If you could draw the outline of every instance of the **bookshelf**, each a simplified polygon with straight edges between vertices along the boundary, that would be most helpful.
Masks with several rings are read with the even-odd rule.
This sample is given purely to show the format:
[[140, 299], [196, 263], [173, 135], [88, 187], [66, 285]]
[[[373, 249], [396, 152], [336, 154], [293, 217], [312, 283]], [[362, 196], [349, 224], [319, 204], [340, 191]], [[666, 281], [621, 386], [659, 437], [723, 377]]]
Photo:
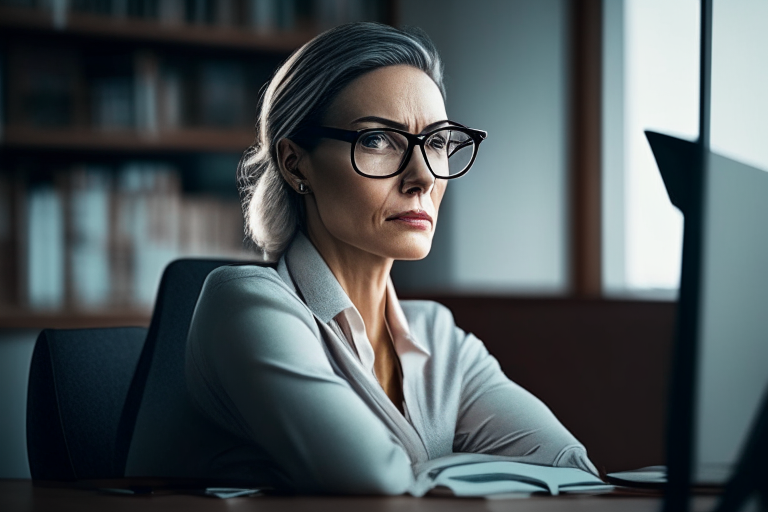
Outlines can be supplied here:
[[136, 43], [163, 44], [167, 43], [192, 47], [215, 48], [260, 52], [289, 53], [311, 39], [319, 31], [308, 28], [304, 28], [288, 31], [275, 30], [270, 33], [261, 34], [240, 30], [233, 30], [228, 27], [182, 24], [164, 24], [156, 20], [124, 18], [115, 18], [87, 13], [69, 13], [66, 20], [66, 26], [63, 30], [56, 27], [51, 12], [11, 6], [0, 5], [0, 28], [21, 33], [46, 35], [51, 34], [67, 39], [86, 38], [92, 40], [117, 41], [128, 41]]
[[347, 21], [372, 20], [393, 24], [396, 20], [397, 0], [68, 0], [0, 0], [0, 329], [101, 327], [149, 324], [156, 287], [164, 264], [179, 257], [251, 258], [244, 246], [235, 179], [238, 156], [254, 141], [254, 121], [259, 92], [277, 67], [290, 53], [324, 29]]
[[44, 129], [24, 127], [8, 127], [5, 131], [2, 142], [4, 149], [20, 151], [107, 152], [128, 151], [138, 153], [207, 152], [231, 152], [240, 153], [253, 142], [255, 135], [251, 129], [217, 129], [203, 128], [181, 129], [154, 135], [132, 132], [114, 133], [102, 132], [86, 129]]
[[35, 329], [50, 328], [59, 329], [116, 327], [131, 326], [148, 327], [151, 319], [151, 310], [114, 310], [87, 312], [79, 311], [70, 311], [50, 312], [32, 311], [25, 308], [9, 309], [0, 312], [0, 329]]

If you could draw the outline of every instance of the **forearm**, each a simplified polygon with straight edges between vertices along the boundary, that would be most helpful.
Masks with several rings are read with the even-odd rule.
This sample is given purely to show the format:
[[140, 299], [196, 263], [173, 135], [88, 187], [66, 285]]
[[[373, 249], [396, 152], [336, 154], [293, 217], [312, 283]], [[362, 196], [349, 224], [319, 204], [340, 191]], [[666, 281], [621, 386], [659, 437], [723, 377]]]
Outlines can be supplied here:
[[495, 358], [488, 354], [481, 342], [472, 335], [468, 335], [465, 344], [462, 396], [454, 446], [455, 451], [466, 451], [516, 457], [522, 462], [556, 466], [576, 467], [598, 474], [586, 454], [586, 449], [565, 427], [542, 401], [520, 386], [508, 379], [501, 370]]

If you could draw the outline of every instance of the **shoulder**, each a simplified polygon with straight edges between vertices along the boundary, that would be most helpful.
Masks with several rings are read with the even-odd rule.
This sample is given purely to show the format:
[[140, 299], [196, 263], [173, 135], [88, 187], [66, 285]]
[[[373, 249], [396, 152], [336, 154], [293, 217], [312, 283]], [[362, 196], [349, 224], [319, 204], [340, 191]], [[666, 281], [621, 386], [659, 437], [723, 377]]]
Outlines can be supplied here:
[[248, 365], [257, 361], [266, 362], [284, 361], [288, 367], [296, 366], [296, 361], [307, 360], [306, 364], [322, 365], [327, 363], [321, 344], [322, 336], [311, 310], [280, 277], [274, 268], [244, 265], [232, 267], [221, 267], [211, 273], [205, 283], [194, 312], [187, 338], [187, 364], [206, 375], [232, 373], [236, 367], [245, 372]]
[[234, 287], [247, 285], [248, 281], [255, 280], [263, 283], [284, 284], [277, 271], [273, 267], [254, 264], [248, 265], [239, 264], [237, 265], [226, 265], [216, 268], [210, 273], [205, 281], [203, 291], [211, 292], [223, 286]]
[[202, 288], [200, 300], [215, 296], [217, 300], [241, 299], [245, 296], [278, 299], [296, 303], [296, 305], [303, 304], [295, 293], [282, 279], [275, 268], [267, 266], [255, 265], [228, 265], [219, 267], [211, 272], [206, 279]]
[[218, 324], [224, 319], [233, 320], [237, 319], [253, 321], [268, 320], [278, 314], [286, 314], [299, 318], [305, 323], [314, 324], [312, 313], [296, 294], [281, 278], [275, 268], [257, 265], [220, 266], [210, 273], [205, 281], [196, 307], [195, 316], [216, 319]]

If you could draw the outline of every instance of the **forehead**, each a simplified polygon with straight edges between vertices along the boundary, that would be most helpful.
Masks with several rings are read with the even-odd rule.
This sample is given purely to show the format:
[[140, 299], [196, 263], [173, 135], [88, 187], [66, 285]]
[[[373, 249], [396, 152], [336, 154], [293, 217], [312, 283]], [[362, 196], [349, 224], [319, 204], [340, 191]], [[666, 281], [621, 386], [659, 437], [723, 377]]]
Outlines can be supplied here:
[[375, 69], [355, 79], [341, 91], [330, 105], [325, 117], [325, 122], [337, 125], [347, 125], [356, 119], [366, 116], [376, 116], [400, 122], [414, 129], [447, 118], [443, 99], [439, 89], [432, 79], [424, 72], [411, 66], [399, 65]]

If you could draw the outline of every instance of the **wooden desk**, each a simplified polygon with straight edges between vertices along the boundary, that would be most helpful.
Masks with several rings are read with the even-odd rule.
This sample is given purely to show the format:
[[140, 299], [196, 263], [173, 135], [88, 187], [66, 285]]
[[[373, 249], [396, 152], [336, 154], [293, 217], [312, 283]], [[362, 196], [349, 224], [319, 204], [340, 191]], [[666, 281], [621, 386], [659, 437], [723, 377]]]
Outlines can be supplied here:
[[[406, 496], [386, 497], [254, 497], [223, 500], [198, 496], [182, 495], [120, 496], [73, 488], [33, 486], [31, 480], [0, 480], [0, 509], [4, 512], [87, 512], [91, 511], [128, 512], [132, 511], [149, 512], [176, 512], [250, 511], [267, 512], [273, 511], [352, 512], [403, 511], [410, 512], [466, 512], [475, 511], [498, 512], [510, 510], [517, 512], [583, 511], [588, 512], [616, 511], [639, 512], [658, 512], [661, 504], [660, 498], [652, 496], [616, 496], [612, 495], [571, 497], [541, 497], [500, 500], [445, 498], [415, 498]], [[695, 498], [692, 512], [711, 510], [715, 504], [716, 496], [700, 496]]]

